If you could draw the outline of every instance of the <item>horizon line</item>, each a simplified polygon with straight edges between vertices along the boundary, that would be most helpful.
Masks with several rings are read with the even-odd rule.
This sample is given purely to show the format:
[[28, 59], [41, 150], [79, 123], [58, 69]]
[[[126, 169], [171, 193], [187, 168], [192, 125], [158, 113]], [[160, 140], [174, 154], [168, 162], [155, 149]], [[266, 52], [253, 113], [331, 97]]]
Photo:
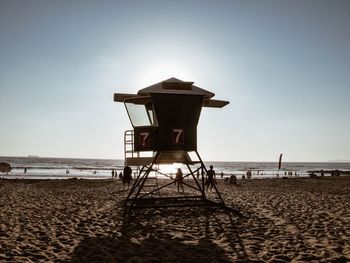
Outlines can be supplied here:
[[[64, 157], [44, 156], [35, 155], [19, 156], [6, 156], [0, 155], [0, 158], [33, 158], [33, 159], [38, 158], [42, 158], [63, 159], [80, 159], [101, 160], [125, 160], [122, 158], [112, 158], [82, 157]], [[283, 163], [350, 163], [350, 160], [346, 160], [338, 159], [340, 160], [334, 159], [336, 160], [318, 161], [283, 161]], [[244, 161], [240, 160], [240, 161], [236, 160], [232, 161], [222, 160], [204, 160], [204, 162], [245, 162], [249, 163], [250, 162], [271, 163], [275, 162], [278, 163], [278, 160], [274, 161], [263, 161], [249, 160], [251, 161], [243, 160]]]

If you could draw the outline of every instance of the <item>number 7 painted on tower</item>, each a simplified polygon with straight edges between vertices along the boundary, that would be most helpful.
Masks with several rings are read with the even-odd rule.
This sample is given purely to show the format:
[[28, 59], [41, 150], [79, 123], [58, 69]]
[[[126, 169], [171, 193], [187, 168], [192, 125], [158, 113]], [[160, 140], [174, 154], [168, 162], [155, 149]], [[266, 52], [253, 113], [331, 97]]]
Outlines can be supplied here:
[[172, 143], [175, 144], [184, 144], [184, 129], [182, 128], [175, 128], [173, 129], [172, 130]]

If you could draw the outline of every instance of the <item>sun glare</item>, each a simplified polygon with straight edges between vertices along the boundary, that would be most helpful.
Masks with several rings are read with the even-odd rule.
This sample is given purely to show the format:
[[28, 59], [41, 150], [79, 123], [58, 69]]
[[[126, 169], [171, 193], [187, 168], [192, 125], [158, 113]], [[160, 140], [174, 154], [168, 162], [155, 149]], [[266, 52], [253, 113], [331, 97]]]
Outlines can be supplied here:
[[141, 85], [146, 86], [154, 84], [166, 79], [173, 77], [180, 79], [185, 81], [193, 79], [193, 73], [188, 65], [179, 62], [173, 59], [169, 59], [166, 61], [157, 61], [159, 62], [149, 64], [148, 66], [144, 68], [143, 72], [141, 72], [139, 76], [140, 76], [139, 80]]
[[159, 171], [162, 173], [166, 174], [170, 176], [171, 174], [174, 175], [175, 175], [175, 174], [177, 170], [177, 168], [180, 168], [181, 166], [181, 164], [177, 164], [175, 163], [173, 164], [164, 164], [159, 166]]

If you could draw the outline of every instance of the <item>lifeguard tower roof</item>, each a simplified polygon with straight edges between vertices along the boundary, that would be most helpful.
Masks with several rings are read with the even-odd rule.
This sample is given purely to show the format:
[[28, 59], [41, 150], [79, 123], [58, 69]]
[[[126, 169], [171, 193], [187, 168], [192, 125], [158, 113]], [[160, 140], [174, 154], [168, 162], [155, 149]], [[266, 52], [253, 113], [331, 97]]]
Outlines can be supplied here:
[[145, 104], [150, 102], [150, 94], [168, 94], [191, 95], [204, 95], [203, 106], [206, 107], [210, 107], [221, 108], [228, 104], [228, 101], [216, 100], [211, 99], [216, 95], [211, 92], [193, 85], [194, 82], [183, 81], [173, 77], [158, 83], [152, 85], [142, 89], [136, 94], [114, 93], [114, 101], [119, 102], [124, 102], [127, 100], [132, 100], [133, 103], [138, 104]]
[[138, 95], [145, 96], [146, 96], [151, 93], [159, 93], [176, 94], [197, 95], [204, 95], [206, 99], [212, 98], [215, 94], [206, 90], [200, 88], [194, 85], [193, 86], [194, 82], [189, 82], [183, 81], [175, 78], [171, 78], [155, 84], [145, 88], [138, 91]]

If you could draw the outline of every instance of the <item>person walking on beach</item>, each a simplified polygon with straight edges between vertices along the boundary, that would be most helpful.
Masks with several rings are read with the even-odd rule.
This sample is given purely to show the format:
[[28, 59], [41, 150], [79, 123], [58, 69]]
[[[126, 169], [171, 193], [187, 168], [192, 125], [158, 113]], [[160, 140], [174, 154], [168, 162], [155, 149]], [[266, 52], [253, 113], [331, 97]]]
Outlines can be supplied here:
[[250, 170], [248, 172], [247, 170], [246, 176], [247, 174], [247, 179], [249, 179], [250, 180], [252, 176], [252, 174]]
[[113, 180], [115, 176], [115, 173], [114, 168], [111, 173], [112, 177]]
[[183, 183], [183, 174], [181, 169], [179, 168], [178, 167], [177, 172], [175, 177], [175, 181], [177, 185], [178, 193], [181, 186], [182, 192], [184, 192]]
[[125, 166], [123, 172], [123, 179], [122, 177], [123, 186], [124, 190], [127, 185], [127, 189], [129, 189], [130, 182], [133, 180], [132, 177], [132, 170], [129, 166]]
[[212, 165], [210, 165], [210, 170], [207, 171], [207, 182], [206, 180], [207, 191], [209, 190], [209, 186], [211, 191], [214, 185], [216, 180], [216, 175]]

